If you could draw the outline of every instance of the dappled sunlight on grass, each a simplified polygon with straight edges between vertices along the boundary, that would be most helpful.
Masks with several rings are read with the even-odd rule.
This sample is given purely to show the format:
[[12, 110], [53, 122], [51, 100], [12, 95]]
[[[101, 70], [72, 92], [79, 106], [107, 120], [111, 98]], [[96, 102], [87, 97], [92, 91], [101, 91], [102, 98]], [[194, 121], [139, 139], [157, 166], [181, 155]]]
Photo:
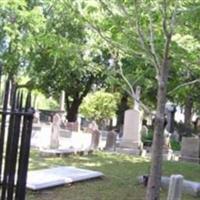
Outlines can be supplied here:
[[[53, 167], [58, 165], [65, 166], [72, 166], [104, 172], [104, 177], [101, 179], [96, 179], [64, 186], [52, 189], [50, 189], [38, 192], [29, 192], [28, 196], [28, 200], [63, 200], [65, 199], [76, 200], [143, 200], [145, 195], [145, 188], [137, 183], [137, 177], [149, 173], [150, 165], [149, 160], [141, 157], [129, 156], [128, 155], [105, 152], [96, 152], [93, 154], [87, 156], [71, 155], [63, 158], [57, 157], [41, 157], [38, 152], [34, 150], [31, 155], [29, 170]], [[163, 170], [165, 175], [169, 176], [176, 173], [183, 174], [188, 180], [200, 180], [200, 166], [188, 163], [176, 162], [164, 162]], [[167, 191], [161, 191], [162, 200], [166, 200]], [[195, 200], [195, 198], [184, 196], [183, 200]]]
[[102, 164], [100, 162], [96, 162], [94, 163], [84, 163], [84, 166], [93, 167], [100, 167]]
[[183, 174], [185, 179], [188, 180], [190, 180], [200, 182], [200, 165], [198, 164], [191, 163], [185, 162], [179, 161], [181, 162], [175, 162], [167, 161], [169, 162], [165, 162], [163, 166], [164, 175], [169, 176], [172, 174]]

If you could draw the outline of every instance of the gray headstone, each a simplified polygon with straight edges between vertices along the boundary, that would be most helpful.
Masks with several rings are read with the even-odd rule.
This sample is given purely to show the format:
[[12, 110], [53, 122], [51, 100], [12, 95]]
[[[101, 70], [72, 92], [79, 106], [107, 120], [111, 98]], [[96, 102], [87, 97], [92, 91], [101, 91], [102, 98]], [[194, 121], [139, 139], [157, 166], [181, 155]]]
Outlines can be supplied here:
[[[199, 197], [200, 195], [200, 183], [186, 180], [183, 180], [183, 185], [182, 192], [185, 194], [189, 194], [195, 197]], [[170, 181], [170, 177], [162, 176], [161, 179], [161, 186], [163, 189], [167, 189], [169, 186]], [[145, 177], [141, 176], [139, 178], [138, 176], [138, 181], [140, 184], [144, 184], [144, 178]]]
[[115, 150], [116, 146], [117, 133], [113, 130], [113, 131], [108, 132], [106, 141], [105, 150]]
[[94, 121], [93, 121], [89, 124], [88, 128], [88, 132], [91, 133], [92, 136], [91, 137], [90, 149], [98, 149], [100, 140], [100, 136], [101, 134], [98, 127], [97, 123]]
[[90, 148], [93, 149], [98, 149], [100, 140], [100, 131], [98, 130], [93, 130], [91, 134], [92, 134], [91, 141], [91, 143]]
[[60, 114], [55, 114], [53, 117], [52, 127], [51, 134], [50, 147], [51, 149], [55, 149], [59, 148], [59, 133], [60, 129], [61, 119], [59, 115]]
[[181, 200], [182, 193], [183, 181], [183, 176], [181, 175], [172, 175], [170, 178], [169, 188], [168, 192], [168, 196], [167, 200]]
[[181, 153], [181, 160], [189, 161], [191, 162], [200, 163], [200, 138], [190, 137], [184, 137], [182, 138]]

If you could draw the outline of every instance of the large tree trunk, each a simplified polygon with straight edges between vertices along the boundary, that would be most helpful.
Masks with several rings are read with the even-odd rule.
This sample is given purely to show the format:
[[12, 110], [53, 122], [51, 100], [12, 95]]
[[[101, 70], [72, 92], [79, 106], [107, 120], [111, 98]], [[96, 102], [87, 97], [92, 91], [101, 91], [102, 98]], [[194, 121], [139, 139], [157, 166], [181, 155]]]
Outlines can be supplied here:
[[[162, 158], [162, 151], [164, 139], [163, 136], [164, 129], [165, 113], [166, 96], [167, 90], [167, 81], [168, 77], [169, 65], [167, 56], [166, 56], [161, 67], [160, 68], [160, 73], [158, 79], [157, 103], [156, 115], [155, 117], [154, 134], [152, 152], [152, 158], [150, 174], [146, 196], [146, 200], [159, 200], [160, 186], [161, 182], [161, 178]], [[167, 54], [165, 55], [168, 55], [168, 51]]]
[[189, 95], [188, 95], [185, 102], [185, 106], [184, 119], [184, 124], [185, 132], [184, 134], [188, 136], [189, 135], [191, 134], [191, 127], [192, 113], [193, 101], [191, 96]]
[[[68, 122], [76, 122], [77, 120], [78, 113], [79, 107], [83, 100], [83, 99], [89, 92], [95, 79], [95, 78], [91, 73], [87, 83], [86, 84], [84, 89], [81, 94], [81, 91], [74, 91], [74, 94], [69, 96], [68, 91], [65, 91], [65, 102], [67, 114], [67, 118]], [[74, 100], [70, 101], [70, 99], [71, 98]]]
[[128, 103], [128, 94], [124, 94], [121, 99], [120, 102], [119, 107], [118, 105], [117, 116], [117, 125], [116, 125], [118, 130], [120, 130], [122, 125], [123, 125], [124, 121], [124, 115], [125, 111], [129, 108]]
[[69, 123], [70, 122], [76, 122], [77, 120], [79, 105], [80, 107], [81, 101], [78, 99], [74, 99], [73, 101], [67, 110], [67, 117], [66, 117]]

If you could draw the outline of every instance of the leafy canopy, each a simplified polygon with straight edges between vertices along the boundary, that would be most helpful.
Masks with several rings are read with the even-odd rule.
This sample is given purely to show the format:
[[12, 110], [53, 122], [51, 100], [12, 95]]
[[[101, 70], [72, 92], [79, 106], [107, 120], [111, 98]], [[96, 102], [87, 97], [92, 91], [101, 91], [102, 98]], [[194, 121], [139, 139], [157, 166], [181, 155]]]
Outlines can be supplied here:
[[110, 119], [116, 115], [117, 106], [118, 100], [118, 95], [109, 93], [102, 90], [92, 93], [88, 94], [84, 99], [82, 104], [81, 105], [80, 109], [80, 113], [84, 116], [89, 119], [94, 119], [92, 120], [100, 121], [108, 119]]

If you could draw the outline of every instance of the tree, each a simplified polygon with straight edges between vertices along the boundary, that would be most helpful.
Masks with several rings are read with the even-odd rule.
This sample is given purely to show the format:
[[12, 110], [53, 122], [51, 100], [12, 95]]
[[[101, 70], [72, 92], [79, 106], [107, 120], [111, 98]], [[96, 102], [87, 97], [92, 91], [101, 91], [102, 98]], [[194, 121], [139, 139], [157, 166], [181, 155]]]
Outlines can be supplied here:
[[42, 30], [44, 24], [44, 20], [41, 9], [38, 7], [33, 7], [32, 9], [28, 9], [26, 0], [16, 0], [10, 1], [6, 0], [4, 1], [0, 1], [0, 22], [1, 26], [0, 35], [0, 58], [1, 72], [7, 76], [8, 76], [11, 82], [11, 98], [12, 96], [14, 87], [12, 87], [16, 85], [16, 77], [22, 74], [22, 70], [24, 73], [26, 67], [28, 67], [28, 62], [27, 57], [31, 50], [34, 46], [33, 36]]
[[98, 92], [91, 93], [86, 96], [83, 101], [80, 108], [80, 113], [85, 117], [91, 120], [96, 120], [98, 123], [99, 124], [104, 120], [113, 119], [111, 118], [115, 117], [117, 108], [118, 100], [118, 96], [117, 94], [113, 94], [103, 91], [96, 91]]
[[[159, 194], [161, 174], [162, 155], [164, 120], [166, 98], [167, 92], [167, 85], [168, 75], [171, 63], [170, 62], [170, 49], [174, 32], [176, 15], [177, 15], [177, 1], [170, 1], [164, 0], [160, 2], [156, 1], [135, 1], [135, 4], [131, 1], [115, 1], [109, 2], [109, 6], [104, 0], [99, 0], [100, 12], [104, 12], [103, 13], [99, 21], [95, 18], [97, 10], [95, 3], [93, 1], [93, 5], [90, 5], [89, 14], [91, 15], [91, 10], [95, 11], [90, 18], [87, 16], [86, 20], [90, 25], [100, 36], [103, 39], [123, 53], [141, 56], [143, 59], [152, 64], [156, 72], [157, 88], [157, 97], [154, 132], [153, 148], [151, 169], [146, 199], [151, 200], [155, 200], [159, 199]], [[131, 91], [131, 95], [135, 98], [134, 90], [130, 87]]]
[[31, 63], [32, 67], [30, 71], [30, 75], [36, 87], [41, 89], [46, 95], [52, 96], [58, 99], [61, 90], [64, 90], [66, 95], [65, 101], [67, 113], [67, 118], [69, 122], [74, 122], [77, 118], [78, 109], [83, 99], [92, 88], [93, 87], [101, 87], [107, 76], [107, 69], [104, 56], [104, 50], [97, 48], [99, 42], [89, 38], [89, 33], [85, 24], [80, 17], [79, 18], [73, 10], [75, 6], [72, 2], [66, 0], [59, 3], [53, 1], [44, 3], [44, 8], [48, 8], [48, 14], [46, 16], [46, 28], [45, 32], [38, 35], [35, 39], [37, 45], [31, 57]]
[[182, 8], [182, 11], [179, 11], [179, 17], [177, 29], [176, 33], [172, 39], [177, 43], [172, 53], [172, 57], [177, 58], [173, 60], [173, 64], [174, 68], [171, 70], [169, 80], [169, 87], [168, 98], [173, 101], [181, 107], [184, 111], [184, 116], [185, 114], [184, 121], [185, 130], [182, 135], [190, 135], [192, 128], [191, 129], [192, 121], [192, 115], [194, 112], [198, 112], [198, 107], [197, 105], [199, 101], [199, 88], [200, 90], [199, 84], [200, 80], [199, 77], [200, 73], [199, 62], [199, 57], [198, 53], [199, 49], [199, 37], [197, 36], [197, 32], [199, 29], [199, 25], [196, 20], [196, 18], [199, 14], [200, 6], [199, 2], [189, 1], [184, 1], [184, 8]]

